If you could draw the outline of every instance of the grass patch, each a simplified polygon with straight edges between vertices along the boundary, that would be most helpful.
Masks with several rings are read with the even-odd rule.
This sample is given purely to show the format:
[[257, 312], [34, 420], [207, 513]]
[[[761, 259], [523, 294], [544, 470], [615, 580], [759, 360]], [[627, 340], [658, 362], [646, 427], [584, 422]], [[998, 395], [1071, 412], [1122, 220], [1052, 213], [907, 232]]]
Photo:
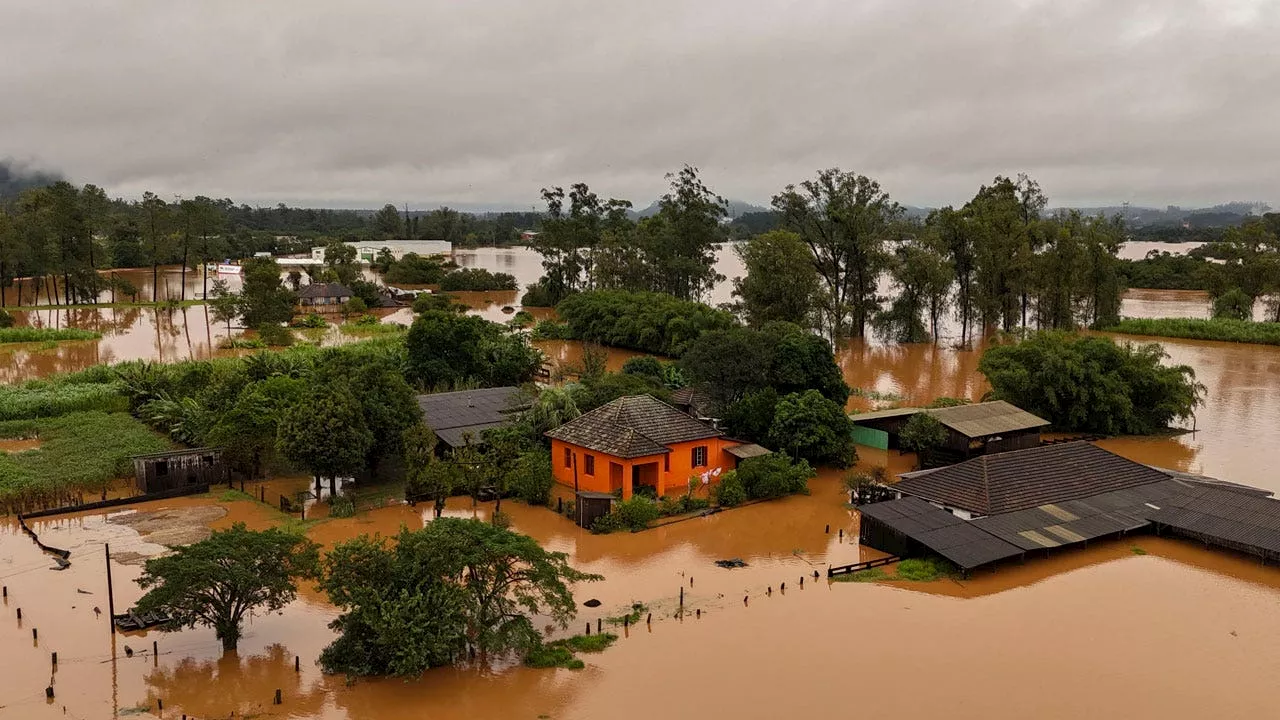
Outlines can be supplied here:
[[249, 501], [258, 501], [255, 497], [239, 490], [233, 489], [229, 489], [222, 492], [217, 499], [222, 502], [231, 502], [248, 500]]
[[121, 396], [118, 383], [74, 382], [65, 377], [60, 379], [33, 381], [17, 386], [0, 386], [0, 421], [58, 416], [73, 412], [85, 411], [122, 412], [128, 409], [127, 399]]
[[407, 331], [407, 326], [397, 323], [381, 323], [371, 324], [359, 322], [349, 322], [341, 325], [340, 330], [345, 334], [356, 336], [364, 336], [387, 335], [402, 333]]
[[218, 346], [221, 349], [264, 349], [268, 347], [266, 343], [262, 340], [257, 338], [235, 337], [226, 337], [219, 341]]
[[1141, 548], [1133, 545], [1130, 549], [1133, 554], [1141, 556], [1149, 554], [1145, 550]]
[[94, 304], [88, 303], [26, 306], [8, 307], [9, 312], [26, 311], [37, 311], [55, 309], [112, 309], [135, 308], [149, 308], [172, 309], [202, 305], [207, 302], [201, 299], [178, 300], [174, 299], [155, 302], [106, 302]]
[[611, 625], [622, 625], [626, 624], [633, 625], [638, 624], [644, 615], [649, 610], [648, 606], [642, 603], [637, 602], [632, 604], [630, 613], [623, 615], [605, 618], [605, 622]]
[[582, 660], [575, 657], [575, 653], [598, 653], [610, 647], [617, 639], [617, 635], [610, 633], [599, 633], [592, 635], [578, 635], [537, 646], [526, 655], [525, 665], [538, 668], [561, 667], [571, 669], [582, 669], [585, 665]]
[[881, 568], [876, 567], [852, 573], [846, 573], [842, 575], [838, 575], [831, 579], [835, 582], [873, 582], [892, 578]]
[[896, 574], [899, 579], [921, 582], [931, 582], [942, 578], [953, 577], [956, 573], [955, 569], [949, 562], [936, 558], [913, 558], [900, 561], [896, 567]]
[[170, 443], [127, 414], [91, 411], [46, 418], [0, 422], [0, 437], [40, 437], [42, 445], [36, 451], [0, 456], [0, 501], [9, 504], [32, 502], [56, 502], [65, 500], [74, 493], [101, 490], [113, 480], [132, 473], [131, 456], [169, 449]]
[[1280, 345], [1280, 323], [1250, 321], [1231, 319], [1162, 318], [1148, 319], [1125, 318], [1115, 325], [1105, 328], [1105, 331], [1137, 335], [1219, 341], [1254, 344]]
[[101, 334], [93, 331], [71, 328], [14, 327], [0, 329], [0, 344], [15, 343], [52, 342], [84, 340], [92, 340], [101, 338]]

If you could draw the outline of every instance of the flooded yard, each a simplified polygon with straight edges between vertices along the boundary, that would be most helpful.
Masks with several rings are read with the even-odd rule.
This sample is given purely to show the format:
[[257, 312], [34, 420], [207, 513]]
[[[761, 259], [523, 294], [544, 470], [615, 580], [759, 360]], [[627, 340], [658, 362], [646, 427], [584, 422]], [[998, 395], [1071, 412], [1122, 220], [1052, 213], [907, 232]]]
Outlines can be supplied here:
[[[326, 627], [337, 612], [309, 586], [284, 612], [251, 618], [238, 653], [225, 656], [209, 629], [109, 635], [102, 544], [110, 542], [118, 610], [139, 598], [137, 559], [162, 552], [163, 534], [178, 525], [224, 528], [237, 521], [263, 528], [282, 519], [274, 508], [254, 502], [195, 498], [154, 502], [121, 512], [31, 522], [45, 543], [71, 550], [72, 566], [63, 572], [10, 522], [0, 527], [0, 575], [9, 589], [0, 634], [6, 652], [0, 679], [0, 716], [106, 718], [165, 703], [164, 717], [279, 717], [339, 719], [521, 717], [534, 718], [777, 717], [834, 712], [856, 695], [858, 710], [902, 717], [1077, 717], [1085, 713], [1114, 717], [1265, 717], [1271, 706], [1280, 650], [1273, 641], [1280, 631], [1280, 570], [1182, 542], [1140, 536], [981, 573], [969, 580], [828, 584], [825, 566], [881, 556], [856, 544], [856, 513], [845, 508], [839, 473], [829, 472], [812, 482], [813, 494], [753, 505], [636, 534], [593, 536], [549, 510], [504, 502], [516, 529], [569, 556], [575, 567], [607, 577], [575, 588], [576, 600], [599, 599], [600, 608], [580, 608], [579, 625], [618, 613], [635, 601], [648, 605], [654, 622], [630, 627], [612, 649], [588, 657], [585, 670], [537, 670], [504, 664], [431, 670], [418, 680], [346, 681], [320, 673], [314, 659], [334, 635]], [[349, 519], [330, 519], [310, 525], [309, 536], [327, 546], [358, 534], [421, 527], [429, 507], [392, 506]], [[488, 519], [493, 504], [451, 500], [447, 514]], [[59, 652], [54, 701], [46, 703], [50, 652]], [[749, 566], [726, 571], [713, 562], [741, 557]], [[278, 688], [284, 704], [270, 704]]]

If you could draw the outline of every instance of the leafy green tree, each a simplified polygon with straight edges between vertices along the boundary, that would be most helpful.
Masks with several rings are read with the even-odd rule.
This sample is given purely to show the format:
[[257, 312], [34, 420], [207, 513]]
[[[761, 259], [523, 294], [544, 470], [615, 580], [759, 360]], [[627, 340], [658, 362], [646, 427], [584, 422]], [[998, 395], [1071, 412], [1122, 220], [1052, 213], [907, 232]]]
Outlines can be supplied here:
[[781, 397], [776, 407], [769, 433], [770, 441], [775, 448], [789, 452], [792, 456], [820, 464], [829, 464], [847, 468], [857, 457], [852, 435], [852, 424], [840, 406], [824, 397], [814, 389]]
[[1012, 330], [1020, 321], [1025, 328], [1033, 281], [1034, 257], [1040, 246], [1040, 214], [1047, 203], [1047, 199], [1036, 182], [1024, 174], [1014, 179], [997, 176], [990, 185], [983, 185], [963, 211], [973, 233], [974, 305], [982, 324], [989, 327], [1001, 322], [1005, 330]]
[[294, 306], [294, 294], [284, 287], [281, 281], [280, 267], [273, 258], [254, 258], [247, 259], [243, 264], [244, 281], [240, 296], [240, 313], [244, 326], [260, 330], [265, 325], [278, 325], [289, 320], [293, 316]]
[[733, 295], [738, 298], [740, 311], [750, 325], [756, 326], [775, 321], [784, 321], [806, 328], [816, 327], [820, 281], [809, 249], [799, 235], [791, 231], [775, 230], [757, 236], [745, 244], [735, 246], [735, 250], [745, 267], [746, 275], [733, 281], [734, 286]]
[[644, 248], [647, 263], [653, 267], [656, 285], [655, 289], [684, 300], [698, 300], [725, 278], [714, 270], [717, 245], [724, 240], [724, 232], [720, 222], [727, 214], [727, 202], [712, 192], [702, 181], [696, 168], [686, 164], [680, 171], [667, 175], [671, 189], [658, 201], [659, 211], [657, 215], [642, 222], [639, 228], [639, 241]]
[[557, 313], [570, 328], [573, 337], [607, 346], [627, 348], [672, 357], [679, 356], [704, 333], [713, 330], [727, 330], [736, 324], [730, 313], [699, 303], [681, 300], [662, 293], [616, 291], [581, 292], [564, 300], [556, 307]]
[[724, 331], [707, 332], [692, 342], [680, 361], [680, 366], [688, 383], [702, 388], [721, 409], [762, 387], [769, 387], [782, 395], [813, 389], [834, 402], [842, 404], [847, 401], [849, 390], [827, 341], [790, 323], [772, 322], [759, 329], [737, 327]]
[[829, 169], [819, 172], [817, 177], [798, 186], [788, 185], [783, 192], [773, 198], [773, 207], [781, 217], [783, 227], [799, 234], [810, 250], [814, 265], [824, 284], [823, 311], [826, 326], [833, 337], [853, 336], [861, 337], [883, 301], [878, 293], [878, 280], [890, 261], [885, 246], [891, 222], [901, 214], [901, 209], [875, 181], [864, 176]]
[[752, 391], [725, 407], [721, 414], [727, 430], [734, 437], [760, 443], [769, 443], [769, 433], [780, 397], [778, 393], [772, 386]]
[[373, 216], [373, 227], [375, 232], [383, 238], [388, 239], [394, 239], [404, 237], [403, 221], [400, 213], [393, 204], [386, 204]]
[[282, 418], [301, 404], [306, 395], [307, 381], [283, 375], [276, 375], [263, 380], [246, 384], [229, 406], [213, 414], [215, 419], [203, 441], [223, 448], [225, 457], [230, 465], [243, 471], [251, 478], [260, 477], [265, 467], [272, 465], [277, 455], [277, 436]]
[[723, 507], [733, 507], [741, 504], [749, 499], [743, 483], [735, 469], [722, 475], [719, 481], [712, 490], [713, 497], [717, 504]]
[[216, 322], [225, 323], [228, 337], [231, 333], [231, 321], [240, 314], [240, 297], [230, 290], [228, 282], [222, 279], [214, 279], [212, 292], [207, 296], [211, 299], [207, 302], [212, 311], [212, 319]]
[[474, 316], [462, 315], [436, 310], [428, 310], [417, 317], [406, 335], [407, 361], [407, 375], [414, 381], [427, 388], [452, 387], [465, 382], [478, 382], [486, 386], [518, 385], [530, 380], [542, 363], [541, 353], [530, 346], [524, 338], [507, 333], [503, 326]]
[[[430, 256], [422, 256], [415, 253], [406, 253], [400, 260], [392, 260], [384, 272], [384, 279], [387, 283], [402, 284], [435, 284], [440, 282], [446, 273], [443, 263], [437, 258]], [[380, 254], [380, 261], [385, 262]]]
[[533, 243], [534, 249], [541, 255], [544, 274], [537, 284], [539, 299], [551, 307], [573, 293], [594, 287], [594, 254], [606, 232], [626, 234], [632, 224], [627, 215], [632, 203], [618, 199], [603, 200], [583, 182], [571, 185], [568, 193], [561, 187], [542, 188], [541, 195], [548, 208]]
[[316, 577], [318, 564], [318, 546], [301, 536], [274, 529], [259, 531], [248, 530], [243, 523], [236, 523], [230, 529], [213, 532], [206, 540], [175, 548], [170, 554], [147, 560], [143, 574], [136, 582], [147, 591], [137, 603], [138, 612], [162, 611], [173, 619], [163, 630], [174, 630], [199, 624], [213, 628], [225, 651], [236, 650], [244, 616], [250, 612], [272, 613], [292, 602], [296, 596], [296, 579]]
[[914, 415], [904, 424], [899, 435], [899, 441], [902, 449], [910, 452], [925, 453], [940, 447], [947, 440], [947, 429], [937, 418], [930, 414], [921, 412]]
[[363, 674], [416, 674], [429, 667], [448, 664], [469, 650], [487, 653], [526, 652], [541, 642], [534, 618], [564, 627], [577, 612], [569, 584], [602, 578], [572, 569], [565, 554], [547, 551], [531, 538], [480, 521], [441, 517], [417, 531], [402, 530], [392, 547], [384, 541], [361, 538], [338, 545], [326, 559], [326, 575], [322, 585], [343, 613], [332, 625], [341, 634], [320, 659], [327, 670]]
[[1232, 288], [1213, 299], [1212, 314], [1214, 318], [1220, 318], [1242, 320], [1248, 321], [1253, 319], [1253, 311], [1254, 299], [1239, 288]]
[[948, 256], [949, 250], [939, 229], [927, 225], [911, 227], [904, 239], [893, 251], [889, 271], [898, 292], [888, 309], [877, 316], [876, 322], [893, 340], [909, 343], [937, 339], [938, 327], [955, 274]]
[[1002, 399], [1049, 420], [1057, 429], [1105, 434], [1151, 434], [1165, 430], [1172, 422], [1192, 417], [1195, 407], [1202, 402], [1204, 387], [1195, 381], [1194, 371], [1189, 366], [1166, 366], [1161, 363], [1167, 356], [1158, 344], [1120, 346], [1107, 337], [1079, 336], [1061, 332], [1041, 332], [1019, 343], [996, 345], [986, 350], [978, 365], [992, 386], [991, 397]]
[[283, 455], [299, 467], [306, 468], [316, 480], [317, 488], [322, 478], [330, 478], [331, 492], [336, 490], [336, 478], [354, 475], [366, 467], [366, 458], [375, 440], [367, 425], [361, 405], [348, 386], [338, 383], [314, 387], [305, 402], [290, 408], [279, 423], [278, 434], [279, 448]]
[[808, 493], [807, 481], [817, 475], [812, 467], [804, 459], [794, 460], [783, 453], [774, 453], [767, 455], [743, 460], [736, 469], [737, 478], [742, 484], [746, 497], [753, 499], [771, 499], [799, 493]]
[[448, 498], [463, 487], [463, 480], [457, 464], [440, 460], [435, 451], [438, 441], [434, 434], [425, 424], [417, 423], [405, 431], [402, 439], [406, 465], [406, 495], [410, 500], [427, 499], [433, 502], [435, 518], [442, 516]]
[[621, 373], [606, 373], [585, 380], [577, 385], [572, 392], [573, 403], [578, 410], [584, 413], [590, 411], [621, 397], [647, 394], [665, 402], [670, 400], [670, 391], [663, 385], [651, 378]]
[[505, 487], [529, 505], [542, 506], [549, 503], [554, 482], [550, 452], [539, 447], [522, 453], [505, 470]]

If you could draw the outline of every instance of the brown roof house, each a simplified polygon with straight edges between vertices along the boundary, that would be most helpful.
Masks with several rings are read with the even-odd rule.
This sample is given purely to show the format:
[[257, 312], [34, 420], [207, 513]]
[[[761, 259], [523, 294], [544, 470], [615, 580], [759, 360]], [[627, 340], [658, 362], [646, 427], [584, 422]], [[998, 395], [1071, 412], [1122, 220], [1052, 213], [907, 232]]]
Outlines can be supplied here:
[[340, 310], [342, 305], [351, 299], [354, 295], [353, 291], [340, 283], [311, 283], [299, 289], [297, 293], [299, 307], [306, 310], [323, 312]]

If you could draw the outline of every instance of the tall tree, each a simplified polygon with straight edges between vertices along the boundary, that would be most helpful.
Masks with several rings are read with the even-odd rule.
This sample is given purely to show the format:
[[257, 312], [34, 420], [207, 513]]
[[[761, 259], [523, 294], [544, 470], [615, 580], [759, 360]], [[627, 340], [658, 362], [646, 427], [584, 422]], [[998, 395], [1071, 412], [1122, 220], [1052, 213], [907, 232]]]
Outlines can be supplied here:
[[168, 614], [173, 620], [161, 630], [175, 630], [200, 624], [213, 628], [225, 651], [236, 650], [244, 616], [257, 610], [269, 614], [281, 609], [296, 598], [296, 579], [317, 577], [319, 547], [300, 535], [290, 534], [278, 529], [259, 531], [248, 530], [243, 523], [236, 523], [230, 529], [215, 531], [205, 540], [173, 549], [170, 554], [147, 560], [143, 574], [137, 581], [147, 591], [136, 605], [139, 612], [161, 611]]
[[[925, 225], [917, 225], [910, 229], [894, 250], [889, 269], [898, 292], [888, 309], [877, 316], [876, 322], [897, 342], [922, 342], [929, 338], [937, 339], [939, 321], [954, 277], [954, 272], [943, 237], [938, 228]], [[929, 320], [927, 329], [923, 319]]]
[[149, 191], [144, 193], [139, 208], [142, 219], [141, 227], [143, 238], [148, 250], [148, 258], [152, 267], [152, 302], [158, 302], [158, 268], [162, 255], [166, 250], [165, 245], [171, 222], [170, 206], [162, 199]]
[[552, 305], [574, 292], [594, 287], [594, 269], [593, 258], [605, 232], [609, 230], [618, 233], [631, 224], [626, 214], [631, 205], [628, 201], [614, 199], [603, 200], [584, 183], [571, 184], [568, 193], [561, 187], [542, 188], [541, 195], [548, 209], [533, 243], [534, 249], [542, 256], [543, 276], [540, 282]]
[[1005, 330], [1013, 330], [1020, 322], [1025, 328], [1032, 284], [1034, 256], [1040, 245], [1040, 214], [1047, 202], [1037, 183], [1025, 175], [1019, 175], [1015, 180], [998, 175], [989, 186], [982, 186], [964, 210], [974, 229], [975, 278], [978, 291], [975, 304], [983, 325], [987, 327], [1002, 323]]
[[404, 232], [402, 217], [396, 207], [392, 204], [387, 204], [373, 216], [373, 229], [382, 237], [386, 239], [394, 239], [402, 237]]
[[366, 468], [366, 457], [375, 440], [365, 420], [360, 403], [345, 383], [329, 383], [314, 387], [307, 401], [295, 406], [284, 416], [279, 426], [279, 448], [284, 455], [299, 466], [307, 468], [315, 479], [317, 490], [323, 478], [329, 478], [331, 494], [336, 492], [336, 478], [352, 476]]
[[293, 315], [294, 294], [283, 286], [279, 264], [273, 258], [250, 258], [243, 263], [243, 285], [240, 295], [240, 313], [245, 326], [256, 329], [266, 325], [276, 325], [288, 321]]
[[745, 244], [735, 245], [735, 251], [744, 264], [746, 275], [735, 279], [733, 294], [740, 299], [739, 308], [750, 325], [756, 326], [775, 321], [789, 322], [805, 328], [816, 326], [817, 298], [820, 282], [812, 261], [809, 249], [797, 233], [775, 229], [757, 236]]
[[656, 289], [686, 300], [699, 300], [723, 278], [714, 270], [717, 247], [726, 237], [720, 221], [727, 216], [727, 202], [708, 188], [700, 178], [696, 167], [685, 165], [680, 171], [667, 175], [671, 189], [659, 201], [659, 214], [640, 223], [639, 239], [655, 271]]
[[890, 261], [885, 246], [891, 222], [902, 213], [900, 208], [871, 178], [835, 169], [822, 170], [815, 179], [806, 181], [799, 186], [789, 185], [771, 201], [785, 228], [798, 232], [810, 249], [815, 267], [826, 287], [823, 307], [827, 328], [833, 338], [849, 335], [865, 336], [866, 327], [883, 301], [877, 292], [878, 280]]

